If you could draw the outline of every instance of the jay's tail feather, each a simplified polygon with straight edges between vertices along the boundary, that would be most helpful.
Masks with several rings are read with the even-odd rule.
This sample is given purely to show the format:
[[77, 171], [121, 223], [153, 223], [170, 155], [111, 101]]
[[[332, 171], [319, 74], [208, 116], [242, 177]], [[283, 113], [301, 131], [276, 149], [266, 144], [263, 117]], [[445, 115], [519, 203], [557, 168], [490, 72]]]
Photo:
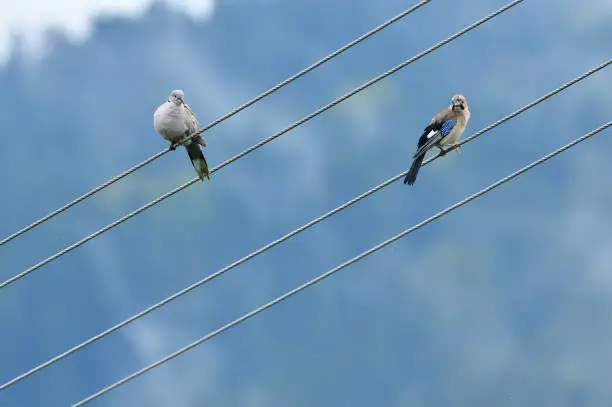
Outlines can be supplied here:
[[417, 176], [418, 173], [425, 156], [425, 154], [421, 154], [414, 159], [412, 164], [407, 174], [404, 179], [404, 184], [413, 185], [416, 180]]

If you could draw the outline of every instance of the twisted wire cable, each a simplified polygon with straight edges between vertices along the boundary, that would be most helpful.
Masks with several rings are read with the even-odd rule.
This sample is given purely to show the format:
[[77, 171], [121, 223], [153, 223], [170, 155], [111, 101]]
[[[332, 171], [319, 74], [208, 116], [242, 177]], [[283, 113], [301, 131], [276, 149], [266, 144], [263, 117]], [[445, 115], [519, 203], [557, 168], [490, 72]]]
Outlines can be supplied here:
[[[515, 6], [523, 2], [525, 0], [514, 0], [498, 10], [470, 25], [444, 40], [365, 83], [333, 101], [277, 133], [261, 141], [213, 168], [210, 172], [212, 174], [217, 171], [292, 130], [335, 106], [385, 78], [393, 74], [432, 52]], [[181, 185], [134, 211], [84, 238], [1, 283], [0, 290], [47, 264], [53, 261], [89, 241], [131, 218], [156, 205], [169, 197], [199, 181], [197, 176], [191, 180]]]
[[[375, 28], [297, 73], [226, 114], [218, 118], [195, 133], [186, 138], [186, 141], [210, 129], [256, 103], [294, 81], [339, 55], [368, 38], [398, 21], [430, 2], [432, 0], [424, 0], [409, 8]], [[167, 148], [150, 157], [89, 191], [70, 202], [39, 219], [27, 226], [0, 240], [0, 246], [4, 245], [15, 238], [49, 220], [54, 217], [125, 177], [130, 174], [154, 161], [172, 150]]]
[[72, 405], [72, 407], [80, 407], [143, 374], [169, 361], [218, 335], [223, 332], [243, 322], [319, 282], [341, 270], [355, 263], [430, 223], [453, 211], [509, 181], [556, 156], [566, 150], [612, 126], [612, 122], [609, 122], [545, 156], [537, 160], [481, 190], [456, 203], [415, 225], [365, 251], [330, 270], [261, 306], [174, 352], [143, 368], [125, 377]]
[[[292, 231], [210, 275], [194, 283], [189, 286], [106, 330], [96, 335], [18, 376], [0, 386], [0, 391], [28, 377], [116, 331], [137, 320], [214, 279], [261, 254], [332, 216], [386, 187], [406, 175], [406, 170], [343, 204]], [[529, 109], [584, 79], [601, 69], [612, 63], [612, 59], [575, 78], [550, 92], [520, 108], [508, 115], [468, 137], [460, 144], [464, 144], [469, 142]], [[424, 162], [423, 166], [437, 159], [439, 154]]]

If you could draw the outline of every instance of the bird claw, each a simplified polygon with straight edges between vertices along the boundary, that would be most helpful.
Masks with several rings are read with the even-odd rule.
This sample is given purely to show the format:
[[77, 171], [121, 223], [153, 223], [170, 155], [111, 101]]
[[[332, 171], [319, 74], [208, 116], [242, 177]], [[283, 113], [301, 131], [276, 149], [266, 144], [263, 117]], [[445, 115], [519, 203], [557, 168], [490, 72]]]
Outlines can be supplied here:
[[453, 150], [455, 150], [459, 153], [463, 153], [461, 146], [457, 144], [454, 144], [449, 146], [449, 148], [445, 149], [444, 149], [440, 147], [440, 151], [439, 155], [440, 157], [444, 156], [449, 152]]
[[179, 146], [183, 145], [184, 141], [185, 143], [185, 138], [186, 137], [182, 136], [175, 141], [171, 142], [170, 146], [169, 147], [170, 150], [173, 151]]

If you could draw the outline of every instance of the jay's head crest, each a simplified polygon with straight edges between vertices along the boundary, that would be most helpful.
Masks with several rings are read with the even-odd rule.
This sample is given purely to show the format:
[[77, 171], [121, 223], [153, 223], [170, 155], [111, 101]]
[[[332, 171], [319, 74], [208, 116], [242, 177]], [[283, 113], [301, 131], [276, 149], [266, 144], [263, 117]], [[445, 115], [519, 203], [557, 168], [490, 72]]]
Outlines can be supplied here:
[[184, 102], [184, 93], [182, 90], [178, 89], [172, 91], [169, 96], [168, 101], [177, 105], [183, 104]]
[[458, 94], [459, 95], [454, 95], [451, 100], [451, 109], [454, 111], [465, 110], [467, 107], [467, 102], [465, 96]]

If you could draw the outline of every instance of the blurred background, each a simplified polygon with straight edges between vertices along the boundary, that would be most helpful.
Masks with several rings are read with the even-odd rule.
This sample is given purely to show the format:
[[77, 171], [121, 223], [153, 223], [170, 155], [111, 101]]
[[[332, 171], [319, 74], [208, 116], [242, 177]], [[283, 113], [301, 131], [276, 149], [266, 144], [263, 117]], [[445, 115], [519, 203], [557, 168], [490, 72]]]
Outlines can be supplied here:
[[[501, 406], [609, 406], [612, 402], [612, 295], [611, 134], [608, 130], [327, 280], [91, 403], [95, 406]], [[607, 0], [527, 1], [213, 175], [211, 181], [195, 185], [0, 291], [0, 382], [4, 382], [121, 321], [408, 168], [420, 133], [434, 113], [447, 106], [453, 93], [465, 93], [473, 113], [464, 138], [611, 57], [612, 3]], [[174, 88], [181, 88], [203, 126], [412, 5], [417, 1], [239, 0], [194, 1], [101, 0], [23, 0], [17, 3], [0, 0], [0, 124], [2, 128], [0, 238], [13, 232], [167, 146], [153, 128], [153, 112]], [[612, 68], [607, 68], [542, 104], [421, 170], [414, 188], [397, 183], [280, 246], [26, 380], [0, 392], [0, 407], [66, 406], [202, 336], [610, 120]], [[506, 0], [435, 1], [258, 104], [205, 133], [207, 159], [212, 167], [506, 4]], [[195, 176], [184, 149], [177, 149], [90, 199], [0, 248], [0, 281], [10, 277]]]

